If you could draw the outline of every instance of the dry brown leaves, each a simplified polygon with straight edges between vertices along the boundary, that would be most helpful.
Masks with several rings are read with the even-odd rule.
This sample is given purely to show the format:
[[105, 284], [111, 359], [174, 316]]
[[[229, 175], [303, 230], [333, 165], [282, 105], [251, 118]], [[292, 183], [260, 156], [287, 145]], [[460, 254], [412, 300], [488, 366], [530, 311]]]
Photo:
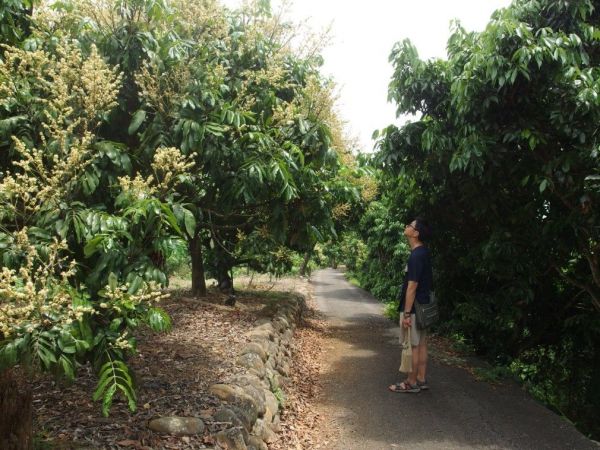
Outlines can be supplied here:
[[264, 297], [240, 294], [235, 308], [220, 306], [223, 299], [219, 294], [212, 294], [202, 302], [186, 297], [175, 298], [162, 305], [173, 318], [173, 331], [166, 334], [156, 334], [148, 330], [141, 330], [137, 333], [139, 353], [129, 361], [137, 382], [138, 412], [130, 413], [122, 399], [117, 399], [108, 418], [101, 417], [100, 405], [91, 400], [97, 379], [88, 366], [81, 368], [75, 384], [69, 386], [56, 382], [50, 377], [41, 377], [33, 381], [35, 430], [38, 440], [52, 443], [56, 448], [151, 448], [196, 449], [213, 442], [207, 432], [206, 436], [179, 437], [157, 434], [147, 429], [147, 422], [154, 417], [174, 415], [208, 418], [220, 402], [206, 392], [210, 385], [221, 381], [226, 376], [243, 371], [235, 363], [237, 354], [245, 340], [244, 333], [249, 330], [266, 302]]
[[277, 292], [298, 291], [307, 297], [308, 311], [296, 330], [294, 338], [294, 360], [290, 382], [283, 387], [286, 398], [278, 441], [269, 447], [273, 450], [306, 449], [326, 448], [327, 441], [320, 436], [316, 425], [320, 418], [314, 407], [320, 388], [319, 378], [322, 343], [327, 331], [324, 320], [320, 317], [310, 295], [311, 287], [306, 279], [289, 279], [271, 280], [265, 277], [241, 279], [241, 289], [254, 289], [239, 294], [235, 308], [223, 306], [223, 296], [213, 293], [201, 301], [180, 295], [162, 305], [173, 318], [173, 331], [162, 335], [146, 330], [138, 330], [138, 354], [128, 362], [134, 371], [138, 389], [138, 412], [130, 413], [122, 399], [116, 399], [109, 418], [101, 417], [100, 405], [91, 400], [97, 379], [89, 366], [81, 368], [75, 384], [69, 386], [55, 381], [49, 376], [33, 379], [35, 432], [39, 442], [48, 443], [48, 448], [75, 449], [93, 448], [118, 449], [197, 449], [214, 444], [210, 432], [215, 432], [224, 425], [208, 425], [206, 435], [180, 437], [155, 433], [147, 428], [148, 421], [157, 417], [173, 415], [199, 417], [208, 419], [220, 404], [219, 400], [207, 393], [209, 386], [244, 370], [235, 364], [237, 354], [245, 341], [244, 333], [250, 329], [271, 296]]
[[298, 327], [294, 335], [294, 359], [292, 367], [291, 383], [286, 386], [285, 390], [286, 398], [278, 441], [268, 448], [275, 450], [306, 449], [326, 448], [327, 441], [322, 434], [322, 430], [317, 426], [321, 418], [315, 407], [321, 389], [320, 374], [321, 370], [322, 352], [324, 347], [323, 342], [327, 335], [326, 323], [318, 311], [310, 293], [307, 297], [307, 311], [302, 322]]
[[449, 338], [444, 336], [433, 334], [428, 335], [429, 349], [431, 356], [441, 363], [471, 371], [472, 367], [465, 354], [455, 348], [455, 343]]

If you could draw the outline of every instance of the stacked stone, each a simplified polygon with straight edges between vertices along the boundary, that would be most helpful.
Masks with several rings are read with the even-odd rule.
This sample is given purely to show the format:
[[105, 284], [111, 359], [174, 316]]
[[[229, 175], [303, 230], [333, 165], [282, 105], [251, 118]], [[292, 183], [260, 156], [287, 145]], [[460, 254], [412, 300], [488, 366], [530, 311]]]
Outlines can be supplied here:
[[254, 328], [246, 334], [248, 341], [239, 354], [237, 363], [246, 368], [246, 373], [232, 377], [222, 384], [216, 384], [209, 387], [209, 392], [219, 398], [225, 403], [214, 415], [213, 421], [232, 424], [215, 435], [216, 441], [220, 446], [233, 450], [267, 450], [267, 444], [275, 441], [280, 425], [281, 400], [282, 389], [289, 377], [292, 353], [291, 348], [294, 330], [304, 307], [304, 299], [299, 296], [276, 302], [273, 319], [261, 319], [256, 322]]

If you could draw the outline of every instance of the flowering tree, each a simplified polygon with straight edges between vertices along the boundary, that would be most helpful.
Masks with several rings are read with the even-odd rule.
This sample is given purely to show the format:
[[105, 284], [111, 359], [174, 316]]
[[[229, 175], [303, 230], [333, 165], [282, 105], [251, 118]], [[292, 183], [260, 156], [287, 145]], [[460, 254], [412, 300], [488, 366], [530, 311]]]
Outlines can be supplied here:
[[[126, 74], [125, 89], [114, 121], [102, 131], [106, 136], [128, 142], [136, 156], [135, 168], [145, 180], [155, 149], [160, 145], [177, 147], [195, 163], [178, 180], [177, 188], [158, 197], [172, 205], [178, 224], [188, 242], [192, 264], [192, 289], [195, 294], [205, 293], [205, 266], [221, 285], [230, 287], [229, 271], [235, 264], [246, 263], [262, 269], [276, 268], [283, 245], [305, 251], [333, 230], [330, 211], [336, 195], [357, 196], [350, 185], [347, 189], [330, 189], [340, 168], [338, 154], [347, 150], [332, 146], [332, 110], [329, 90], [318, 74], [319, 59], [313, 47], [304, 51], [293, 49], [288, 43], [293, 30], [259, 2], [239, 11], [229, 12], [213, 2], [175, 2], [166, 9], [142, 2], [123, 3], [118, 8], [108, 2], [70, 11], [69, 23], [84, 24], [72, 32], [85, 42], [96, 42], [103, 53]], [[115, 126], [123, 120], [129, 120], [128, 128]]]
[[[291, 250], [310, 251], [316, 242], [335, 234], [334, 217], [343, 215], [358, 194], [346, 141], [340, 138], [341, 124], [336, 120], [330, 84], [319, 75], [320, 58], [312, 45], [304, 49], [293, 48], [288, 42], [293, 30], [260, 1], [240, 11], [228, 11], [212, 1], [164, 2], [132, 0], [55, 2], [37, 7], [26, 33], [15, 31], [19, 46], [2, 48], [0, 67], [0, 253], [2, 264], [0, 312], [0, 370], [10, 375], [10, 368], [21, 363], [73, 378], [79, 365], [91, 362], [100, 376], [95, 398], [103, 401], [103, 412], [107, 415], [114, 395], [120, 392], [135, 409], [135, 393], [125, 357], [136, 348], [131, 330], [143, 322], [160, 331], [170, 328], [169, 318], [154, 303], [164, 296], [161, 289], [169, 282], [165, 261], [177, 240], [186, 239], [192, 260], [194, 293], [205, 291], [204, 267], [226, 285], [233, 265], [244, 263], [276, 273], [288, 264]], [[30, 18], [29, 2], [21, 2], [22, 9], [10, 9]]]
[[[0, 280], [0, 369], [3, 379], [17, 363], [73, 378], [78, 365], [90, 360], [99, 373], [98, 389], [93, 397], [103, 401], [102, 411], [106, 414], [117, 391], [126, 397], [131, 409], [135, 408], [134, 386], [125, 361], [126, 354], [135, 349], [135, 342], [128, 330], [144, 321], [157, 330], [169, 329], [169, 317], [153, 305], [164, 296], [159, 286], [165, 275], [145, 255], [144, 238], [158, 243], [167, 233], [179, 231], [172, 212], [158, 200], [140, 198], [131, 187], [136, 184], [123, 174], [120, 185], [113, 183], [128, 161], [127, 155], [119, 153], [117, 144], [97, 139], [95, 133], [116, 102], [121, 76], [102, 59], [94, 47], [87, 55], [75, 43], [55, 42], [52, 49], [30, 51], [6, 48], [0, 64], [0, 122], [11, 138], [2, 142], [3, 153], [8, 155], [0, 181], [0, 254], [3, 264]], [[153, 183], [157, 191], [166, 189], [173, 183], [174, 171], [187, 166], [176, 149], [158, 149], [155, 158]], [[10, 383], [2, 383], [1, 395], [12, 388]], [[96, 199], [101, 188], [105, 202], [98, 204]], [[113, 169], [110, 175], [103, 174], [102, 169], [107, 166]]]

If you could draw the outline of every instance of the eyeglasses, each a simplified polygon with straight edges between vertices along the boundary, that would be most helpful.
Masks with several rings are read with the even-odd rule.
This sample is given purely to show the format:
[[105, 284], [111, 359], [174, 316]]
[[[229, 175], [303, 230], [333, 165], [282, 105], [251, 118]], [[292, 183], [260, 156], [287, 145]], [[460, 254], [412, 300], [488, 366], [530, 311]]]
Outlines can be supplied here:
[[413, 230], [418, 231], [416, 227], [411, 224], [413, 223], [409, 223], [405, 225], [408, 227], [411, 227]]

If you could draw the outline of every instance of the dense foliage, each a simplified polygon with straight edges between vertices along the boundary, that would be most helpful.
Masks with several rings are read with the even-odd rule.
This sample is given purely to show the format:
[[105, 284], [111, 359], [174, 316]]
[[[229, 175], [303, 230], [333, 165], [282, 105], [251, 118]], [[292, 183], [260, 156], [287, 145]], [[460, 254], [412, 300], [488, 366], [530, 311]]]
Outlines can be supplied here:
[[[0, 43], [5, 44], [18, 44], [29, 34], [30, 28], [31, 15], [33, 10], [33, 0], [4, 0], [0, 6]], [[4, 51], [0, 48], [0, 54]]]
[[[448, 60], [421, 61], [410, 41], [399, 42], [389, 57], [395, 69], [389, 92], [400, 113], [420, 114], [417, 119], [399, 128], [391, 126], [385, 130], [376, 159], [383, 174], [381, 204], [374, 204], [364, 220], [363, 232], [370, 243], [364, 279], [386, 301], [394, 294], [389, 281], [400, 267], [396, 248], [402, 238], [398, 224], [420, 213], [436, 225], [433, 246], [436, 289], [444, 309], [443, 330], [462, 335], [478, 352], [492, 358], [497, 364], [509, 366], [537, 396], [571, 419], [586, 432], [599, 436], [597, 417], [600, 411], [600, 242], [599, 212], [600, 198], [599, 124], [600, 114], [600, 12], [592, 1], [516, 0], [510, 7], [497, 11], [483, 33], [468, 33], [457, 24], [448, 42]], [[375, 259], [386, 261], [373, 273]]]
[[268, 1], [257, 1], [231, 12], [213, 1], [89, 0], [41, 3], [12, 0], [0, 6], [0, 167], [0, 255], [3, 267], [0, 276], [0, 371], [21, 364], [73, 378], [79, 365], [90, 362], [100, 376], [94, 398], [102, 401], [103, 414], [108, 414], [114, 395], [121, 393], [135, 410], [135, 387], [126, 362], [136, 343], [131, 330], [144, 323], [159, 331], [170, 329], [170, 318], [154, 303], [164, 297], [170, 269], [189, 251], [194, 294], [205, 294], [205, 271], [216, 278], [223, 289], [231, 289], [231, 269], [240, 264], [277, 274], [289, 268], [295, 252], [311, 253], [317, 242], [336, 237], [336, 216], [361, 200], [362, 172], [354, 165], [350, 144], [335, 113], [332, 83], [320, 76], [319, 42], [305, 35], [304, 46], [295, 46], [293, 37], [299, 30], [271, 12]]
[[408, 245], [402, 235], [405, 225], [402, 217], [392, 215], [386, 205], [386, 201], [382, 199], [371, 203], [362, 218], [358, 226], [359, 232], [355, 235], [348, 236], [345, 242], [344, 261], [351, 274], [357, 277], [362, 287], [369, 290], [376, 297], [386, 303], [390, 304], [387, 311], [391, 319], [395, 320], [399, 317], [396, 310], [399, 288], [403, 281], [404, 272], [409, 251]]

